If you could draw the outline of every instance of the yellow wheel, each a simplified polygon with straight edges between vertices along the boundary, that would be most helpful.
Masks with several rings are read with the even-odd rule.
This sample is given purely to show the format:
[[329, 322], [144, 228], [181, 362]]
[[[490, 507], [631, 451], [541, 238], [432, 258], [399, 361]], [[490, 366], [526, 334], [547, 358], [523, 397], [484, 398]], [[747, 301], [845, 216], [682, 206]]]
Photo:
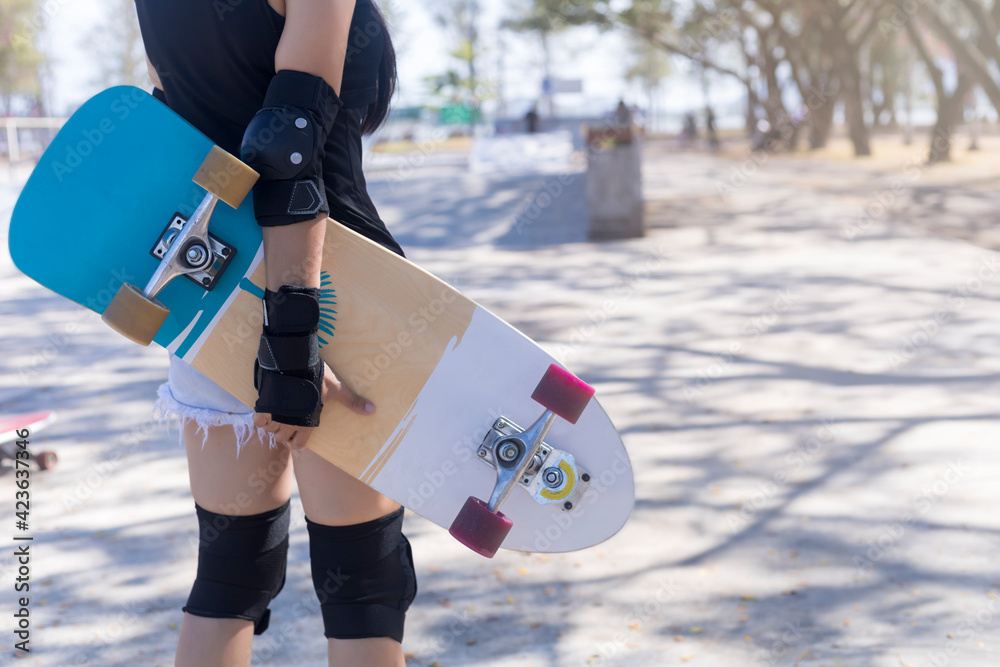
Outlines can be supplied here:
[[193, 178], [194, 182], [226, 203], [234, 209], [239, 207], [259, 177], [257, 172], [218, 146], [214, 145]]
[[158, 300], [146, 298], [141, 289], [125, 282], [102, 315], [102, 320], [119, 333], [137, 343], [146, 346], [150, 344], [169, 313], [169, 309]]

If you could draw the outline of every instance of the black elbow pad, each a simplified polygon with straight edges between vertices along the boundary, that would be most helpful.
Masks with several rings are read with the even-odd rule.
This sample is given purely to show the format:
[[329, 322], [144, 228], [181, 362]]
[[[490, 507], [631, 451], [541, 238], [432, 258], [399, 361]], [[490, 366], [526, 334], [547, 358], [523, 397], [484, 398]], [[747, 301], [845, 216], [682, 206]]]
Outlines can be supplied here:
[[300, 72], [284, 70], [275, 75], [268, 89], [262, 109], [253, 118], [246, 129], [241, 147], [241, 159], [261, 175], [253, 190], [255, 216], [261, 226], [280, 226], [313, 219], [321, 213], [329, 212], [322, 175], [324, 147], [342, 103], [332, 88], [320, 77]]

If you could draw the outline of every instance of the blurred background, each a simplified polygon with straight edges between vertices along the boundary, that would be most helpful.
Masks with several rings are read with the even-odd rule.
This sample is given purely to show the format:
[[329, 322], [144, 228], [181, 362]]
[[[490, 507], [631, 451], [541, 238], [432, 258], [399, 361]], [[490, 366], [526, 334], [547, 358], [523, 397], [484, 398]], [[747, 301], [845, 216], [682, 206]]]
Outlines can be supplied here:
[[[604, 545], [569, 554], [500, 553], [492, 562], [473, 556], [440, 529], [407, 512], [420, 585], [403, 641], [409, 666], [707, 666], [996, 667], [1000, 648], [1000, 450], [1000, 257], [1000, 135], [1000, 0], [382, 0], [397, 47], [400, 87], [389, 122], [366, 145], [366, 177], [373, 202], [409, 257], [523, 331], [595, 388], [631, 456], [638, 500], [628, 525]], [[167, 355], [111, 334], [98, 316], [46, 291], [16, 270], [6, 253], [6, 222], [35, 160], [66, 117], [94, 92], [122, 82], [149, 88], [134, 8], [130, 0], [0, 0], [0, 416], [55, 409], [59, 419], [32, 443], [59, 454], [59, 466], [33, 476], [36, 651], [26, 657], [0, 636], [0, 654], [43, 665], [170, 665], [197, 555], [195, 519], [176, 424], [167, 429], [150, 415], [157, 388], [166, 379]], [[304, 513], [295, 499], [288, 583], [273, 605], [272, 630], [255, 641], [254, 664], [323, 664], [325, 647], [310, 580]], [[0, 578], [13, 577], [12, 550], [3, 549]], [[0, 465], [0, 488], [12, 488], [7, 463]], [[219, 8], [266, 0], [215, 0]]]
[[[526, 116], [534, 109], [541, 121], [537, 129], [569, 128], [610, 115], [622, 100], [649, 137], [676, 136], [691, 130], [689, 113], [704, 134], [706, 108], [712, 108], [715, 126], [723, 137], [750, 136], [785, 123], [794, 129], [782, 148], [824, 148], [833, 137], [846, 133], [857, 156], [870, 155], [873, 135], [901, 131], [909, 142], [916, 131], [947, 137], [966, 125], [972, 133], [989, 132], [996, 123], [1000, 92], [997, 76], [997, 11], [989, 0], [951, 0], [944, 2], [869, 0], [827, 2], [822, 0], [770, 1], [624, 0], [613, 2], [570, 0], [449, 0], [442, 2], [384, 1], [382, 5], [390, 20], [399, 57], [401, 82], [391, 122], [378, 137], [379, 141], [419, 140], [440, 126], [451, 136], [503, 134], [527, 129]], [[0, 5], [0, 117], [63, 118], [98, 90], [117, 84], [149, 86], [133, 3], [123, 0], [1, 0]], [[26, 156], [38, 151], [45, 135], [31, 129], [41, 121], [9, 122], [1, 151], [9, 153], [13, 128], [22, 129], [19, 148]], [[948, 160], [947, 151], [936, 151], [931, 159]]]

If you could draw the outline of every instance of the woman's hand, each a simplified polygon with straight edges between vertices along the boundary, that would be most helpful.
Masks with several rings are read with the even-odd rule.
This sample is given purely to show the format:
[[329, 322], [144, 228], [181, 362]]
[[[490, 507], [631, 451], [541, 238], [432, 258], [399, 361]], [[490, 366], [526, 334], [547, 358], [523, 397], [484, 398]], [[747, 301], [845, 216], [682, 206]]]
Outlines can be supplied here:
[[[324, 405], [331, 401], [340, 403], [348, 407], [351, 411], [361, 415], [370, 415], [374, 413], [375, 407], [371, 402], [352, 391], [341, 382], [329, 366], [324, 363], [324, 374], [322, 392], [322, 401]], [[315, 429], [284, 424], [273, 421], [269, 413], [256, 413], [253, 418], [254, 424], [269, 433], [273, 434], [278, 443], [286, 445], [293, 450], [299, 450], [305, 447], [312, 433]]]

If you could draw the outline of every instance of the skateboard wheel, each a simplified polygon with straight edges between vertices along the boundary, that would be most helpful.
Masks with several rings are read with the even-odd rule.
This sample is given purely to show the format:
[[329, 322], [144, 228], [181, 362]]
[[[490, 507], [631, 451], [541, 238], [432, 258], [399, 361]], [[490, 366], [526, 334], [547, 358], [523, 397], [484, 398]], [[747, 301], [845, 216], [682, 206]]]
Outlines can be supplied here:
[[257, 172], [235, 157], [217, 146], [213, 146], [193, 178], [193, 181], [235, 209], [239, 207], [259, 177]]
[[552, 363], [536, 387], [531, 398], [574, 425], [596, 391], [593, 388], [558, 365]]
[[486, 503], [474, 497], [469, 497], [449, 529], [450, 534], [461, 543], [477, 553], [488, 558], [492, 558], [513, 526], [512, 521], [506, 516], [500, 512], [492, 512]]
[[48, 470], [53, 468], [58, 461], [58, 457], [56, 453], [51, 451], [43, 451], [37, 455], [36, 460], [40, 469], [43, 470]]
[[125, 282], [102, 314], [102, 320], [113, 329], [136, 343], [146, 346], [150, 344], [169, 313], [169, 309], [158, 300], [146, 298], [141, 289]]

